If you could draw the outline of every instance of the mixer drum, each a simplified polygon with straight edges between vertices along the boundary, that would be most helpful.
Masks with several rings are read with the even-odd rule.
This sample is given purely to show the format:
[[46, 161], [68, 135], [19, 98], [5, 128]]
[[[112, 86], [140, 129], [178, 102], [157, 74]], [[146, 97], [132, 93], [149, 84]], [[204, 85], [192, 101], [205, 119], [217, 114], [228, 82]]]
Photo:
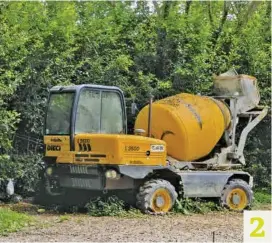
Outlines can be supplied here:
[[[152, 104], [152, 112], [151, 131], [152, 137], [164, 140], [167, 144], [167, 154], [178, 160], [185, 161], [190, 161], [199, 159], [207, 155], [211, 152], [222, 136], [225, 130], [229, 126], [231, 118], [230, 112], [227, 106], [222, 102], [209, 97], [181, 93], [176, 95], [157, 101]], [[143, 129], [147, 132], [148, 126], [148, 106], [145, 106], [138, 114], [135, 124], [135, 129]]]

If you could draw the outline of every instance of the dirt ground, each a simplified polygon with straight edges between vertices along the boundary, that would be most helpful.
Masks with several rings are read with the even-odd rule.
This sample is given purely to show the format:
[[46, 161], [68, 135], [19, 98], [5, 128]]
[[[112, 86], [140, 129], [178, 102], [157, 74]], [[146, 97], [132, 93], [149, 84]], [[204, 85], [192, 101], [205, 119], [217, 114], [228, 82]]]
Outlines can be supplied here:
[[[242, 242], [243, 238], [243, 214], [228, 211], [212, 212], [205, 214], [195, 214], [189, 215], [175, 214], [155, 216], [153, 215], [139, 215], [131, 217], [92, 217], [86, 214], [51, 214], [47, 213], [37, 214], [37, 210], [36, 206], [32, 205], [33, 209], [26, 204], [16, 204], [12, 209], [16, 211], [21, 211], [26, 208], [30, 214], [36, 213], [33, 216], [36, 222], [33, 226], [26, 228], [19, 232], [9, 234], [8, 236], [0, 236], [0, 242], [50, 242], [81, 242], [85, 241], [100, 242], [144, 242], [206, 242], [212, 242], [214, 233], [214, 242]], [[271, 210], [271, 204], [260, 206], [254, 210]]]
[[20, 232], [14, 233], [4, 237], [0, 237], [0, 242], [13, 241], [65, 241], [93, 241], [97, 242], [120, 241], [153, 241], [173, 241], [186, 242], [190, 241], [197, 242], [205, 242], [213, 240], [212, 232], [215, 232], [215, 242], [241, 242], [243, 235], [243, 213], [221, 212], [213, 212], [205, 215], [198, 214], [186, 216], [182, 215], [152, 216], [148, 216], [141, 218], [96, 217], [91, 217], [87, 215], [71, 215], [65, 216], [43, 214], [34, 216], [38, 221], [38, 225], [27, 228]]

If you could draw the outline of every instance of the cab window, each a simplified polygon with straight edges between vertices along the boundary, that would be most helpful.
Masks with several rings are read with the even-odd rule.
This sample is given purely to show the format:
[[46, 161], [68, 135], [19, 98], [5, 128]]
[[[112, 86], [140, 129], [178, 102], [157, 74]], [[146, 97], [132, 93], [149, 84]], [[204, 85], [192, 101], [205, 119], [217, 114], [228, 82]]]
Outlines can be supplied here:
[[86, 133], [99, 133], [114, 134], [123, 133], [123, 113], [121, 99], [120, 95], [116, 92], [112, 91], [104, 91], [85, 89], [81, 91], [79, 99], [77, 111], [76, 115], [75, 134]]
[[46, 125], [45, 134], [48, 135], [69, 135], [70, 133], [70, 120], [73, 102], [74, 97], [74, 93], [58, 93], [54, 94], [54, 93], [50, 95], [50, 97], [46, 119]]

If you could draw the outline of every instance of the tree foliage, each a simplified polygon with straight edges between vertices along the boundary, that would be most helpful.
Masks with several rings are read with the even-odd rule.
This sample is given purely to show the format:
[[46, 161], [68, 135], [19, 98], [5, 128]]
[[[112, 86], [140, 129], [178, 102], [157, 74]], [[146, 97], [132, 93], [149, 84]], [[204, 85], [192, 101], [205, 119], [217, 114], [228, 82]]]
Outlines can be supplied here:
[[[103, 2], [60, 2], [43, 1], [39, 2], [0, 2], [0, 148], [3, 155], [11, 146], [12, 133], [16, 130], [32, 135], [41, 136], [46, 102], [49, 88], [54, 85], [90, 83], [108, 85], [116, 85], [123, 89], [129, 102], [133, 100], [144, 106], [151, 91], [156, 99], [180, 92], [211, 94], [212, 74], [224, 72], [233, 67], [240, 73], [250, 74], [257, 77], [263, 104], [269, 104], [271, 88], [270, 81], [270, 47], [271, 41], [270, 24], [271, 2], [227, 1], [189, 1], [117, 2], [113, 1]], [[270, 155], [266, 153], [264, 160], [270, 165]], [[256, 147], [263, 148], [259, 143]]]

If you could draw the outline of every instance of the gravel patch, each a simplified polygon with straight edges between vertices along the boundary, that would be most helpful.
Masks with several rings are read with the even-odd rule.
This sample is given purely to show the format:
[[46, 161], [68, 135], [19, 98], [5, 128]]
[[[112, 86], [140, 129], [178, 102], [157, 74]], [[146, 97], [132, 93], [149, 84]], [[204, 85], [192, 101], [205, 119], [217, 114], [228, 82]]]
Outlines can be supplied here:
[[48, 241], [52, 242], [65, 241], [86, 241], [104, 242], [115, 241], [130, 242], [135, 241], [140, 242], [144, 241], [155, 242], [164, 242], [168, 241], [175, 242], [211, 242], [213, 239], [212, 232], [215, 232], [215, 242], [242, 242], [243, 232], [243, 214], [230, 212], [214, 212], [203, 215], [199, 214], [189, 215], [147, 216], [142, 218], [99, 217], [91, 217], [87, 215], [69, 215], [66, 220], [61, 221], [60, 216], [52, 215], [35, 215], [39, 225], [16, 233], [13, 233], [5, 237], [0, 237], [1, 242], [11, 241], [32, 242]]

